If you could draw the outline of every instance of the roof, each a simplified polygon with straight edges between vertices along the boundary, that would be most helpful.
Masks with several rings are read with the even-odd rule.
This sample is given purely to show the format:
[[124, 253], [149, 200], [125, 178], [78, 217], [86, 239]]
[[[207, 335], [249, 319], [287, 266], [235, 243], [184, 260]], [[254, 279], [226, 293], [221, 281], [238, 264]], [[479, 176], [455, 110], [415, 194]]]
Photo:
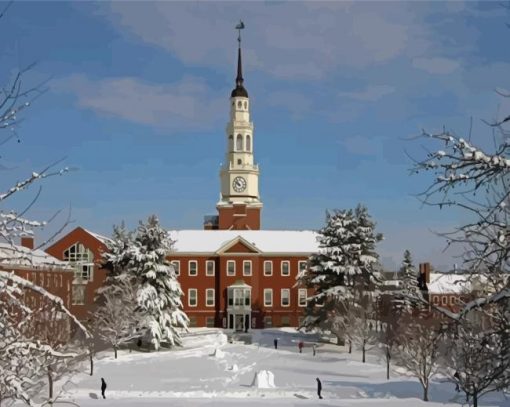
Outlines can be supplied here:
[[103, 244], [107, 244], [108, 242], [112, 242], [112, 239], [104, 236], [83, 228], [86, 232], [94, 237], [98, 240], [102, 242]]
[[18, 245], [12, 245], [8, 243], [0, 243], [0, 267], [25, 267], [43, 269], [51, 269], [56, 268], [73, 270], [69, 263], [60, 260], [39, 249], [34, 250]]
[[313, 231], [249, 230], [178, 230], [174, 231], [169, 231], [170, 238], [175, 241], [173, 248], [176, 252], [197, 253], [214, 253], [235, 239], [241, 238], [250, 243], [262, 252], [271, 253], [313, 253], [318, 251], [317, 233]]
[[427, 284], [428, 292], [431, 294], [459, 294], [471, 292], [476, 289], [482, 276], [474, 274], [464, 274], [430, 273], [430, 283]]

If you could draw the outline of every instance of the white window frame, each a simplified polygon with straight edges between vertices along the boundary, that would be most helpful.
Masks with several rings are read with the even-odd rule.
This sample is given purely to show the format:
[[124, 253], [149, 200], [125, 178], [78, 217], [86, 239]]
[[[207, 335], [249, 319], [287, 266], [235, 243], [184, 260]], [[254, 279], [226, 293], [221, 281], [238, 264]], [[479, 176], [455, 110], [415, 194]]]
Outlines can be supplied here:
[[[86, 286], [82, 284], [72, 285], [72, 305], [85, 305], [86, 295]], [[75, 294], [77, 290], [81, 291], [81, 292], [80, 301]]]
[[[188, 263], [188, 276], [194, 276], [192, 277], [198, 276], [198, 261], [196, 260], [189, 260]], [[191, 265], [193, 262], [196, 266], [195, 270], [195, 274], [191, 274]]]
[[174, 267], [175, 275], [178, 276], [180, 275], [180, 261], [178, 260], [172, 260], [171, 263]]
[[[205, 290], [206, 292], [206, 307], [214, 307], [215, 305], [215, 289], [211, 289], [209, 288]], [[209, 303], [209, 295], [212, 291], [212, 303]]]
[[443, 295], [441, 298], [441, 305], [446, 305], [448, 304], [448, 300], [447, 296]]
[[[227, 276], [235, 276], [236, 274], [236, 264], [235, 260], [227, 260], [227, 265], [226, 270]], [[232, 264], [233, 264], [233, 272], [232, 275], [229, 271], [229, 265]]]
[[[290, 262], [288, 261], [281, 261], [281, 276], [286, 276], [284, 277], [290, 276]], [[284, 269], [284, 264], [287, 264], [288, 268], [288, 273], [286, 274], [285, 275], [283, 271]]]
[[[273, 262], [271, 260], [267, 260], [265, 261], [264, 262], [264, 270], [263, 272], [264, 276], [272, 276], [273, 274]], [[266, 273], [266, 263], [269, 264], [270, 264], [270, 273]]]
[[[284, 307], [290, 307], [290, 289], [283, 288], [285, 289], [281, 289], [281, 306]], [[287, 294], [288, 304], [286, 305], [283, 304], [284, 292], [288, 293]]]
[[[273, 324], [271, 323], [273, 322], [272, 319], [273, 319], [271, 315], [268, 315], [264, 316], [264, 328], [272, 328]], [[268, 322], [269, 320], [269, 324]]]
[[[263, 294], [264, 307], [272, 307], [273, 305], [273, 289], [269, 288], [268, 289], [264, 289]], [[270, 302], [267, 302], [266, 299], [266, 293], [269, 293], [270, 295]]]
[[[197, 307], [198, 305], [198, 290], [195, 288], [189, 288], [188, 291], [188, 306], [191, 307]], [[194, 292], [195, 299], [195, 303], [193, 306], [191, 303], [191, 293]]]
[[[306, 271], [307, 267], [307, 263], [309, 262], [301, 260], [299, 261], [298, 262], [298, 273], [301, 273], [302, 271]], [[302, 264], [304, 264], [303, 270], [302, 268]]]
[[[215, 261], [213, 260], [207, 260], [206, 263], [206, 276], [215, 276]], [[212, 264], [212, 273], [209, 272], [209, 265]]]
[[[243, 263], [243, 276], [252, 276], [252, 261], [250, 260], [244, 260]], [[245, 270], [246, 264], [249, 264], [249, 274], [246, 273], [246, 268]]]
[[[208, 316], [207, 318], [206, 316], [206, 327], [210, 328], [214, 328], [215, 326], [215, 318], [213, 317]], [[208, 323], [210, 321], [211, 321], [212, 319], [212, 323], [210, 327]]]
[[92, 251], [80, 242], [76, 242], [63, 251], [63, 260], [69, 262], [75, 269], [75, 277], [79, 280], [89, 281], [93, 281], [94, 265], [94, 255]]
[[[307, 302], [307, 289], [305, 288], [300, 288], [302, 289], [298, 289], [298, 306], [301, 307], [305, 307]], [[304, 298], [304, 302], [302, 305], [302, 301]]]

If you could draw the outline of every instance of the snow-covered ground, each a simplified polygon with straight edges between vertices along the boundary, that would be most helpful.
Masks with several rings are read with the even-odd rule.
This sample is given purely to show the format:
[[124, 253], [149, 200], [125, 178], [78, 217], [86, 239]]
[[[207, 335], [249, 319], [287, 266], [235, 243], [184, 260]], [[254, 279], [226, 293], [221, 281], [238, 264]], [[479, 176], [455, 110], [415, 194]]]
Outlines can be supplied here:
[[[74, 377], [65, 386], [65, 393], [59, 400], [71, 400], [83, 407], [101, 405], [110, 406], [232, 406], [241, 404], [245, 406], [265, 405], [276, 406], [350, 406], [363, 407], [458, 406], [464, 399], [454, 391], [454, 384], [437, 381], [432, 385], [429, 395], [431, 402], [421, 402], [422, 388], [416, 380], [393, 371], [393, 379], [386, 381], [384, 364], [374, 355], [368, 355], [368, 363], [362, 364], [358, 353], [348, 354], [343, 347], [326, 344], [319, 344], [317, 356], [313, 357], [311, 345], [317, 338], [288, 329], [253, 331], [253, 343], [249, 345], [237, 343], [227, 343], [227, 338], [220, 330], [198, 329], [185, 338], [185, 347], [174, 350], [148, 353], [132, 353], [121, 351], [117, 360], [113, 359], [113, 352], [106, 352], [98, 355], [94, 376], [89, 376], [86, 371]], [[481, 401], [482, 406], [510, 406], [510, 400], [505, 400], [502, 394], [486, 395]], [[319, 400], [316, 393], [316, 376], [322, 380], [324, 400]], [[106, 401], [102, 399], [100, 391], [101, 377], [107, 381]], [[302, 354], [298, 353], [297, 342], [304, 339], [305, 347]], [[278, 350], [273, 349], [273, 340], [275, 336], [279, 338]], [[263, 371], [258, 380], [254, 380], [256, 373]]]

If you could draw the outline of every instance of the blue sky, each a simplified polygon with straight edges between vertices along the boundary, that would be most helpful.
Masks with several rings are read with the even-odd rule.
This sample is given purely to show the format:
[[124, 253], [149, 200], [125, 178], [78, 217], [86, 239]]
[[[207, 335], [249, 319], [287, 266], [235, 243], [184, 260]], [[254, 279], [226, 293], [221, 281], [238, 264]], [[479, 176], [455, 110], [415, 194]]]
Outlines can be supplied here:
[[[433, 178], [429, 176], [410, 176], [411, 161], [405, 152], [420, 159], [432, 146], [421, 140], [408, 141], [423, 129], [434, 131], [444, 127], [466, 135], [473, 116], [473, 139], [486, 144], [491, 135], [480, 119], [491, 119], [508, 111], [508, 102], [495, 95], [494, 88], [510, 89], [510, 55], [504, 44], [508, 44], [510, 14], [496, 2], [425, 2], [289, 3], [280, 1], [239, 3], [175, 2], [15, 2], [0, 23], [0, 73], [5, 81], [17, 69], [37, 60], [37, 65], [26, 77], [26, 87], [49, 78], [48, 91], [24, 115], [18, 131], [21, 142], [4, 145], [1, 157], [3, 186], [62, 157], [74, 171], [64, 176], [47, 180], [32, 217], [43, 219], [59, 209], [72, 208], [73, 223], [109, 235], [113, 225], [125, 220], [130, 227], [155, 212], [166, 228], [201, 229], [203, 215], [214, 214], [219, 192], [219, 167], [223, 159], [230, 92], [234, 84], [236, 61], [236, 24], [241, 17], [247, 26], [243, 33], [244, 77], [251, 101], [255, 157], [261, 168], [260, 189], [264, 206], [262, 220], [265, 229], [318, 229], [323, 225], [325, 209], [354, 207], [359, 201], [367, 205], [385, 239], [379, 247], [384, 264], [390, 267], [400, 262], [404, 249], [410, 248], [417, 261], [430, 261], [439, 268], [453, 263], [456, 251], [442, 252], [445, 243], [432, 232], [446, 230], [464, 220], [465, 214], [422, 207], [414, 195], [424, 190]], [[20, 205], [33, 197], [29, 191], [11, 205]]]

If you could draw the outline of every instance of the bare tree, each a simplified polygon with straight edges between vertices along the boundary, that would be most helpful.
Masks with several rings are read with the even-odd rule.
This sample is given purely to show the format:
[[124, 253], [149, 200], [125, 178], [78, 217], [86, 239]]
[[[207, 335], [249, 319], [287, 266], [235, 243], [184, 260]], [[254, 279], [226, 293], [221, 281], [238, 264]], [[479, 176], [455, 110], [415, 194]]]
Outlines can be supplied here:
[[120, 346], [130, 342], [134, 339], [142, 337], [144, 332], [139, 330], [140, 320], [144, 318], [144, 313], [138, 305], [136, 300], [138, 288], [126, 279], [118, 278], [116, 286], [110, 286], [109, 289], [104, 291], [101, 297], [102, 303], [98, 308], [93, 316], [95, 329], [101, 339], [105, 341], [113, 347], [116, 360], [117, 352]]
[[404, 367], [418, 379], [423, 388], [423, 400], [428, 402], [428, 394], [430, 381], [433, 375], [437, 373], [440, 367], [438, 363], [441, 355], [441, 351], [440, 347], [443, 336], [443, 331], [431, 320], [415, 318], [402, 319], [400, 324], [402, 329], [399, 339], [397, 356], [398, 364]]

